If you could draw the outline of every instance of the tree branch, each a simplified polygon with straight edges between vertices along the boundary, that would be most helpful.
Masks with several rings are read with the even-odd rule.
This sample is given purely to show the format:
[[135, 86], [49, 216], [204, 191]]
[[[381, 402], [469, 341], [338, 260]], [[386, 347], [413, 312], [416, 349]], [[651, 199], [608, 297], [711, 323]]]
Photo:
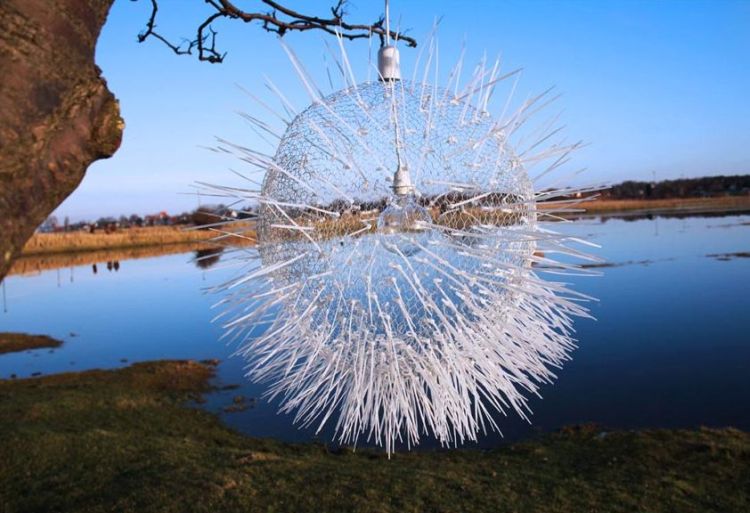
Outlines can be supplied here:
[[[345, 21], [346, 14], [345, 10], [346, 0], [338, 0], [335, 6], [331, 7], [331, 18], [325, 18], [303, 14], [284, 6], [273, 0], [259, 0], [272, 9], [265, 13], [244, 11], [235, 6], [231, 0], [203, 0], [215, 11], [198, 26], [195, 39], [176, 44], [170, 41], [156, 30], [157, 24], [158, 0], [150, 0], [153, 7], [145, 29], [137, 36], [140, 43], [152, 37], [163, 43], [177, 55], [193, 55], [193, 50], [197, 49], [198, 60], [213, 63], [222, 63], [227, 54], [216, 50], [216, 33], [211, 24], [221, 18], [235, 19], [248, 23], [258, 22], [264, 30], [275, 33], [282, 37], [288, 32], [297, 31], [319, 30], [351, 40], [367, 38], [377, 35], [383, 46], [386, 36], [383, 16], [371, 24], [352, 24]], [[390, 31], [389, 35], [391, 39], [400, 40], [410, 47], [417, 47], [416, 40], [400, 32]]]

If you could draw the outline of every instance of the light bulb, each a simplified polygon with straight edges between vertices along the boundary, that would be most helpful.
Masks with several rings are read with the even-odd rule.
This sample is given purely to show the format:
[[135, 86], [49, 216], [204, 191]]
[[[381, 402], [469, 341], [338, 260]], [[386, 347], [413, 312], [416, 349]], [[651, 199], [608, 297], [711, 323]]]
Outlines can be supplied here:
[[386, 249], [395, 253], [400, 252], [407, 256], [417, 253], [421, 249], [417, 240], [419, 235], [429, 230], [433, 220], [428, 210], [420, 205], [416, 196], [412, 194], [396, 196], [384, 210], [379, 214], [377, 225], [378, 231], [381, 235], [381, 241]]

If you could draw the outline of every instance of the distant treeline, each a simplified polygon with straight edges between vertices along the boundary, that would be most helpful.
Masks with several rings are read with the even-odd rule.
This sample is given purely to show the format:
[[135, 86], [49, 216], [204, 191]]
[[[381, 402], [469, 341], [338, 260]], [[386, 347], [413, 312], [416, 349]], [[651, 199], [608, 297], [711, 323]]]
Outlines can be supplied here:
[[660, 199], [706, 197], [733, 195], [750, 195], [750, 175], [736, 175], [734, 176], [716, 176], [667, 180], [657, 182], [635, 181], [628, 181], [615, 185], [601, 193], [602, 198], [609, 199]]
[[58, 232], [87, 231], [91, 233], [101, 230], [111, 232], [124, 228], [139, 227], [201, 225], [209, 224], [229, 219], [245, 219], [253, 216], [257, 207], [250, 205], [241, 209], [228, 207], [220, 203], [219, 205], [202, 206], [191, 212], [184, 212], [180, 214], [171, 215], [164, 211], [154, 214], [142, 216], [135, 214], [129, 216], [111, 217], [102, 217], [94, 221], [86, 220], [72, 223], [66, 216], [61, 223], [56, 216], [52, 215], [47, 218], [38, 230], [45, 233]]

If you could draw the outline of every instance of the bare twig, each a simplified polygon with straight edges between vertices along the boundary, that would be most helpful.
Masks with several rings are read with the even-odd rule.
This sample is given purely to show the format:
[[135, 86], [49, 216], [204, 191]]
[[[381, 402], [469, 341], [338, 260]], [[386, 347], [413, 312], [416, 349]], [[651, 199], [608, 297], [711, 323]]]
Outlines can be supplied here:
[[[272, 10], [265, 12], [247, 12], [237, 7], [229, 0], [203, 0], [215, 11], [198, 26], [195, 39], [176, 44], [169, 40], [156, 30], [157, 24], [158, 0], [151, 0], [152, 10], [145, 29], [138, 36], [138, 41], [142, 43], [151, 37], [157, 39], [178, 55], [193, 55], [193, 50], [197, 49], [198, 60], [214, 63], [221, 63], [227, 55], [216, 49], [216, 33], [211, 24], [221, 18], [236, 19], [247, 23], [258, 22], [264, 30], [283, 36], [287, 33], [295, 31], [319, 30], [351, 40], [367, 38], [377, 34], [383, 45], [386, 35], [385, 20], [382, 16], [372, 24], [352, 24], [345, 21], [345, 10], [346, 0], [338, 0], [335, 6], [331, 7], [331, 18], [326, 18], [303, 14], [284, 6], [273, 0], [259, 0]], [[416, 47], [417, 43], [415, 39], [397, 31], [390, 31], [389, 35], [392, 39], [401, 41], [410, 47]]]

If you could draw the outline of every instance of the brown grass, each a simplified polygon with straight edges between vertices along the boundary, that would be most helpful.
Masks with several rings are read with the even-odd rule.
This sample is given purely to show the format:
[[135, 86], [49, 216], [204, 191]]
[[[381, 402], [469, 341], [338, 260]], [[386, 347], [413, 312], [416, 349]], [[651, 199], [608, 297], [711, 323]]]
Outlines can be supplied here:
[[[437, 208], [430, 209], [429, 213], [434, 224], [460, 230], [476, 224], [486, 224], [500, 226], [510, 226], [518, 223], [524, 212], [524, 207], [509, 205], [507, 209], [491, 209], [469, 208], [463, 210], [441, 214]], [[295, 221], [302, 227], [315, 228], [315, 239], [326, 239], [356, 233], [360, 235], [377, 232], [378, 214], [368, 214], [363, 217], [358, 214], [345, 214], [338, 218], [323, 218], [312, 220], [299, 219]], [[271, 237], [280, 240], [303, 239], [304, 235], [300, 232], [282, 228], [278, 228], [271, 231]], [[365, 229], [369, 224], [369, 229]]]
[[589, 201], [584, 201], [574, 207], [584, 209], [589, 213], [610, 212], [666, 210], [679, 211], [683, 210], [690, 211], [698, 210], [707, 211], [719, 211], [750, 210], [750, 196], [726, 196], [722, 197], [692, 198], [650, 199], [615, 200], [611, 199], [600, 199]]
[[151, 227], [147, 228], [135, 228], [125, 229], [112, 233], [97, 232], [91, 233], [81, 231], [64, 233], [35, 233], [23, 249], [23, 256], [54, 253], [79, 252], [106, 249], [132, 247], [138, 247], [204, 241], [214, 237], [215, 233], [199, 230], [187, 231], [174, 227]]
[[21, 333], [4, 332], [0, 334], [0, 354], [23, 351], [32, 349], [47, 348], [56, 348], [62, 345], [62, 342], [45, 335], [33, 335]]
[[[750, 210], [750, 196], [727, 196], [723, 197], [657, 199], [651, 200], [624, 200], [598, 199], [567, 204], [558, 202], [542, 203], [538, 204], [539, 211], [548, 212], [558, 209], [582, 210], [589, 214], [637, 212], [726, 212]], [[484, 224], [500, 226], [510, 226], [518, 223], [524, 212], [524, 205], [508, 205], [509, 210], [469, 208], [464, 210], [442, 214], [435, 208], [430, 211], [433, 223], [452, 228], [463, 229], [474, 224]], [[362, 234], [367, 222], [370, 226], [368, 232], [376, 231], [377, 215], [368, 215], [365, 219], [358, 215], [346, 214], [337, 219], [325, 218], [317, 220], [298, 220], [299, 226], [316, 228], [316, 237], [323, 238], [341, 236], [357, 232]], [[274, 236], [280, 239], [300, 239], [304, 237], [301, 233], [279, 228]], [[578, 216], [578, 212], [563, 212], [556, 215], [565, 216]]]
[[[71, 253], [115, 249], [156, 246], [191, 243], [206, 242], [220, 234], [210, 230], [187, 230], [175, 227], [148, 227], [123, 229], [113, 233], [98, 232], [93, 234], [84, 231], [64, 233], [35, 233], [23, 249], [22, 256], [43, 255], [58, 253]], [[254, 233], [249, 226], [239, 227], [235, 228], [243, 228], [243, 236], [254, 238]], [[232, 239], [231, 244], [241, 244], [245, 239]]]

